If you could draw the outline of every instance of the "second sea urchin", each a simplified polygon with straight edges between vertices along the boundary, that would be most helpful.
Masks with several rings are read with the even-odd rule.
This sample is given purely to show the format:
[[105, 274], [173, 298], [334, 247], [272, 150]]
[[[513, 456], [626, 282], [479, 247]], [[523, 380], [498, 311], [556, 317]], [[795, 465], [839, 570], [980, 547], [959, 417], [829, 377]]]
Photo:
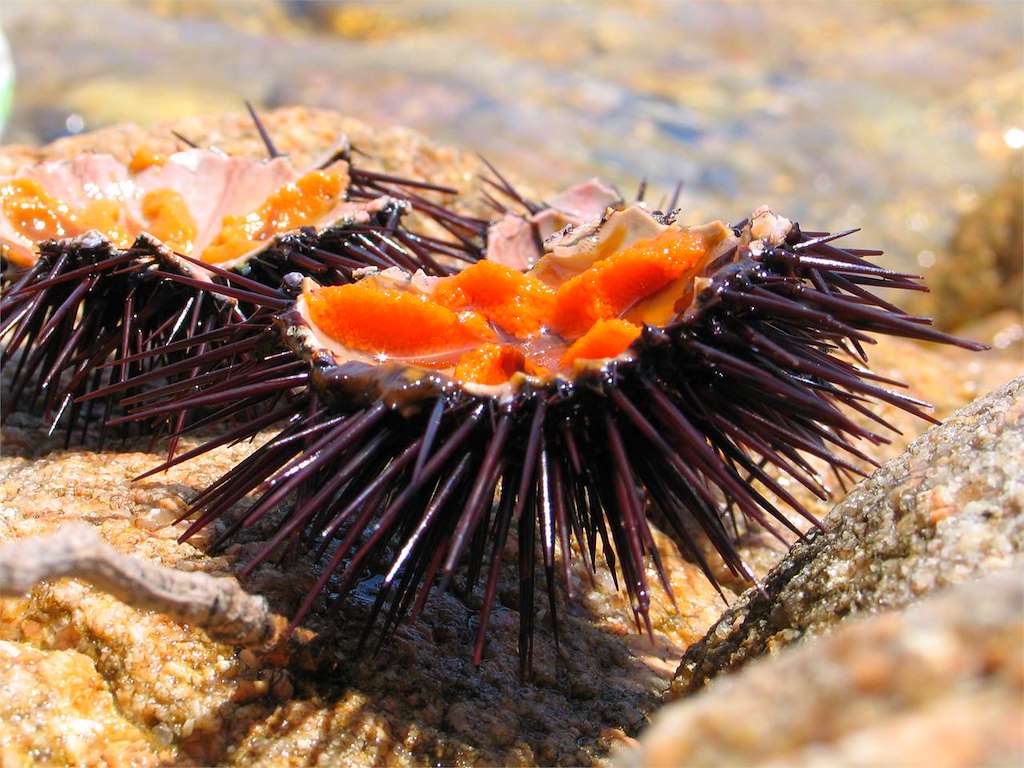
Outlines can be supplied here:
[[[3, 266], [0, 328], [4, 362], [15, 360], [9, 399], [21, 410], [38, 410], [55, 428], [63, 418], [68, 443], [78, 427], [83, 437], [91, 425], [94, 406], [101, 404], [101, 445], [116, 397], [130, 396], [141, 384], [187, 378], [194, 370], [175, 344], [183, 342], [211, 343], [224, 338], [227, 326], [246, 323], [259, 306], [274, 305], [273, 290], [284, 274], [298, 270], [327, 285], [350, 282], [352, 271], [368, 266], [405, 268], [439, 276], [452, 272], [455, 265], [480, 258], [466, 234], [479, 232], [482, 222], [455, 214], [422, 196], [426, 192], [452, 194], [453, 189], [367, 170], [352, 163], [352, 150], [344, 141], [304, 170], [278, 154], [258, 116], [251, 114], [270, 154], [267, 160], [248, 160], [193, 146], [164, 157], [141, 146], [128, 165], [104, 154], [84, 154], [69, 159], [24, 167], [0, 181], [0, 262]], [[457, 237], [445, 239], [410, 230], [404, 221], [413, 208]], [[173, 423], [160, 424], [153, 434], [179, 433], [188, 415], [180, 411]], [[217, 294], [204, 290], [211, 283], [220, 284]], [[159, 359], [148, 353], [161, 348]]]

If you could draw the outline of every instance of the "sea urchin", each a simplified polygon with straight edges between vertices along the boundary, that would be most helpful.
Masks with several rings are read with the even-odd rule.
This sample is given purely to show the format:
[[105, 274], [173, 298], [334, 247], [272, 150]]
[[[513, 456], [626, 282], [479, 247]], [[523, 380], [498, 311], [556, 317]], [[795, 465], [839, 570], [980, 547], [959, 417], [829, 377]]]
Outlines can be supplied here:
[[[205, 345], [224, 338], [227, 326], [249, 323], [260, 306], [285, 307], [271, 296], [285, 273], [300, 271], [327, 285], [350, 282], [353, 271], [367, 266], [398, 267], [442, 276], [481, 256], [466, 233], [478, 233], [484, 222], [457, 215], [422, 196], [425, 191], [450, 195], [456, 190], [354, 167], [350, 147], [342, 141], [308, 169], [299, 169], [278, 153], [254, 111], [253, 117], [271, 156], [266, 160], [234, 159], [214, 149], [188, 148], [162, 158], [142, 146], [127, 166], [109, 155], [90, 154], [23, 168], [0, 181], [0, 261], [3, 267], [0, 332], [5, 364], [21, 352], [12, 378], [10, 400], [22, 410], [39, 410], [54, 428], [65, 414], [67, 442], [79, 424], [84, 438], [94, 405], [102, 403], [102, 425], [109, 421], [116, 396], [130, 395], [141, 385], [169, 378], [172, 382], [197, 373], [175, 345], [185, 340]], [[403, 221], [413, 207], [461, 239], [439, 238], [411, 231]], [[173, 422], [156, 425], [155, 434], [181, 432], [188, 415], [182, 410]], [[204, 290], [210, 282], [221, 286], [216, 293]]]
[[[525, 673], [531, 658], [536, 574], [542, 573], [553, 619], [559, 580], [570, 591], [568, 568], [577, 551], [592, 568], [600, 552], [625, 585], [639, 626], [650, 630], [648, 562], [671, 592], [649, 526], [662, 525], [715, 582], [689, 525], [695, 522], [735, 575], [752, 580], [735, 547], [725, 508], [781, 537], [779, 527], [798, 529], [754, 484], [754, 480], [815, 526], [817, 522], [777, 478], [785, 474], [823, 498], [828, 494], [808, 457], [822, 460], [841, 478], [862, 474], [854, 459], [872, 461], [854, 443], [886, 440], [850, 417], [853, 410], [888, 428], [870, 405], [881, 400], [926, 419], [923, 403], [883, 386], [903, 386], [861, 367], [870, 334], [880, 333], [981, 348], [938, 332], [923, 318], [909, 316], [873, 293], [872, 288], [919, 289], [918, 277], [886, 270], [867, 261], [879, 252], [839, 247], [843, 233], [808, 232], [763, 206], [741, 224], [686, 227], [642, 205], [603, 202], [597, 218], [584, 213], [542, 241], [535, 236], [544, 208], [521, 199], [505, 182], [493, 184], [524, 207], [522, 214], [507, 210], [503, 232], [491, 233], [488, 257], [456, 274], [440, 276], [394, 268], [355, 271], [351, 283], [329, 287], [300, 274], [287, 275], [280, 290], [262, 292], [260, 320], [237, 325], [228, 336], [187, 352], [199, 376], [172, 389], [134, 396], [125, 420], [164, 418], [196, 406], [226, 413], [245, 407], [261, 415], [152, 470], [151, 474], [284, 420], [279, 433], [192, 500], [184, 539], [216, 520], [225, 521], [219, 543], [287, 503], [287, 511], [244, 573], [286, 546], [308, 545], [326, 562], [292, 622], [300, 622], [329, 583], [337, 605], [370, 568], [384, 571], [367, 633], [376, 622], [383, 640], [404, 617], [417, 615], [432, 587], [483, 588], [474, 660], [480, 661], [506, 543], [515, 529], [517, 537], [521, 665]], [[246, 349], [240, 360], [221, 351], [234, 345]], [[556, 577], [557, 549], [565, 575]], [[237, 507], [252, 492], [256, 501]]]

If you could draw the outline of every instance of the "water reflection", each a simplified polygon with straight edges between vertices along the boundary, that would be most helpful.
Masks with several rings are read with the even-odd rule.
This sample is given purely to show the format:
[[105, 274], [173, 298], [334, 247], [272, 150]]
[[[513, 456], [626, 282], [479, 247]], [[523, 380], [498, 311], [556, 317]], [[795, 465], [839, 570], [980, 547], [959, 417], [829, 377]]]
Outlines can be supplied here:
[[393, 4], [153, 2], [136, 5], [81, 3], [17, 3], [4, 9], [2, 20], [14, 47], [19, 83], [8, 140], [46, 141], [75, 129], [132, 119], [146, 123], [177, 116], [237, 109], [245, 97], [267, 106], [296, 103], [338, 109], [375, 123], [405, 123], [443, 140], [479, 150], [523, 176], [559, 185], [597, 172], [630, 187], [646, 176], [653, 190], [668, 190], [681, 178], [687, 218], [736, 217], [765, 201], [812, 226], [865, 226], [871, 242], [890, 250], [890, 263], [910, 268], [922, 251], [941, 251], [954, 225], [959, 188], [991, 186], [1011, 153], [1021, 151], [1024, 21], [1016, 4], [802, 3], [749, 5], [640, 3], [636, 5], [442, 2]]

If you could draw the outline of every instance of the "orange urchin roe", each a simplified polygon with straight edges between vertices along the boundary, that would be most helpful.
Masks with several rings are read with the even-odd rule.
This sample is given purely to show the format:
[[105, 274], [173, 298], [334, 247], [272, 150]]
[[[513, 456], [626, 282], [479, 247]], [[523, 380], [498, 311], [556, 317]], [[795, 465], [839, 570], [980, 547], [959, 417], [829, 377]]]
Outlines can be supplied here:
[[[361, 283], [321, 288], [305, 294], [310, 316], [317, 327], [333, 339], [347, 347], [371, 355], [405, 358], [419, 358], [417, 364], [441, 368], [450, 367], [461, 354], [480, 345], [481, 341], [492, 341], [495, 337], [484, 319], [472, 312], [457, 313], [418, 294]], [[437, 355], [435, 360], [421, 359]]]
[[509, 380], [515, 373], [524, 371], [526, 367], [526, 359], [521, 351], [511, 346], [487, 343], [465, 353], [460, 357], [454, 373], [454, 378], [460, 381], [489, 385], [499, 385]]
[[170, 189], [156, 189], [147, 193], [143, 198], [141, 208], [142, 217], [146, 223], [145, 229], [175, 251], [186, 255], [191, 252], [197, 229], [195, 220], [190, 213], [186, 203], [180, 193]]
[[669, 229], [652, 239], [640, 241], [606, 258], [596, 262], [586, 270], [567, 281], [558, 288], [551, 324], [552, 330], [568, 339], [575, 339], [585, 335], [598, 320], [618, 317], [637, 302], [653, 294], [698, 265], [705, 252], [705, 243], [699, 233], [687, 230]]
[[589, 330], [569, 347], [560, 359], [560, 365], [570, 369], [577, 360], [599, 360], [616, 357], [627, 350], [632, 343], [641, 333], [641, 328], [637, 325], [621, 319], [600, 319]]
[[550, 317], [554, 306], [555, 292], [545, 284], [529, 275], [493, 262], [481, 261], [455, 275], [438, 282], [431, 298], [452, 310], [471, 310], [478, 311], [505, 331], [518, 338], [527, 338], [540, 332]]
[[49, 195], [38, 182], [24, 178], [16, 178], [0, 183], [0, 205], [6, 218], [17, 232], [35, 242], [70, 237], [92, 230], [97, 230], [111, 241], [119, 245], [128, 245], [129, 236], [122, 226], [122, 205], [119, 201], [103, 199], [93, 200], [80, 209], [73, 209], [65, 202]]
[[166, 156], [160, 153], [154, 152], [151, 147], [144, 145], [137, 150], [133, 155], [128, 166], [130, 172], [134, 174], [155, 166], [162, 166], [166, 161]]
[[641, 333], [642, 322], [658, 323], [675, 312], [675, 304], [705, 256], [705, 244], [700, 233], [672, 229], [607, 256], [556, 289], [528, 274], [484, 260], [453, 276], [438, 279], [428, 294], [385, 287], [375, 277], [347, 286], [319, 289], [307, 294], [310, 316], [317, 328], [346, 347], [366, 354], [399, 358], [412, 365], [449, 370], [458, 382], [500, 386], [519, 372], [545, 379], [552, 375], [551, 367], [570, 374], [578, 361], [612, 359], [624, 353]]
[[508, 381], [514, 375], [521, 372], [529, 375], [543, 378], [550, 375], [550, 370], [527, 359], [522, 351], [513, 346], [487, 343], [465, 353], [459, 359], [453, 375], [457, 381], [487, 385], [499, 385]]
[[201, 259], [209, 263], [221, 263], [241, 256], [257, 247], [260, 243], [278, 234], [303, 226], [314, 224], [336, 206], [345, 192], [346, 175], [319, 169], [306, 174], [295, 181], [285, 185], [269, 196], [257, 210], [245, 215], [225, 216], [219, 233], [201, 255]]

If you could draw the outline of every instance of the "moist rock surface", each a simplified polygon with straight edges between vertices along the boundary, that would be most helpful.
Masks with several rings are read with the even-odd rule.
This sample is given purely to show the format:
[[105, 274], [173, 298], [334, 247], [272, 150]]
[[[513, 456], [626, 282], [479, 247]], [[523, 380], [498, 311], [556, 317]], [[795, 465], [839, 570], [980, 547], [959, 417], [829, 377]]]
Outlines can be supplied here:
[[832, 635], [787, 649], [774, 658], [761, 660], [732, 675], [715, 680], [698, 696], [666, 705], [640, 740], [640, 747], [619, 756], [620, 766], [743, 765], [776, 766], [857, 766], [874, 765], [933, 766], [1020, 765], [1024, 757], [1024, 587], [1016, 561], [1016, 572], [1000, 572], [944, 590], [903, 611], [889, 611], [841, 624]]
[[826, 520], [827, 531], [810, 533], [765, 578], [762, 591], [747, 591], [684, 656], [669, 691], [672, 698], [694, 693], [715, 677], [808, 636], [824, 634], [851, 615], [903, 607], [926, 594], [985, 572], [1008, 569], [1024, 545], [1024, 377], [1018, 377], [1002, 388], [959, 411], [944, 424], [927, 432], [857, 487], [836, 507]]
[[155, 766], [170, 757], [170, 751], [150, 734], [130, 722], [120, 713], [112, 695], [89, 657], [71, 650], [43, 651], [26, 644], [0, 641], [0, 688], [4, 693], [0, 701], [0, 761], [5, 765], [52, 764], [129, 766]]

